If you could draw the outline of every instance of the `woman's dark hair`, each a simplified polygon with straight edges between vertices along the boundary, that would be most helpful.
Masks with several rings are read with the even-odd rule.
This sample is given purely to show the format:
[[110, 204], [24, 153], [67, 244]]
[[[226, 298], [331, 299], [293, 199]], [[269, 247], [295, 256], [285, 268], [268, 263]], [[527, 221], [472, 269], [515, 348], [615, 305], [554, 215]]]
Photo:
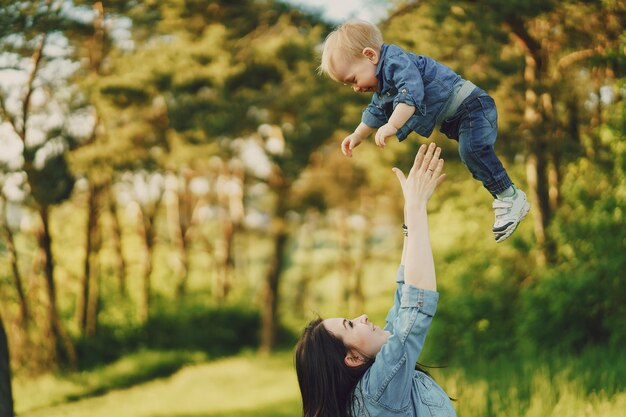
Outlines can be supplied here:
[[295, 364], [303, 405], [303, 417], [353, 417], [352, 409], [354, 397], [354, 390], [359, 380], [372, 364], [374, 360], [369, 360], [365, 363], [357, 367], [348, 367], [343, 360], [348, 352], [342, 341], [328, 331], [322, 323], [323, 319], [319, 318], [309, 322], [297, 344], [295, 352]]

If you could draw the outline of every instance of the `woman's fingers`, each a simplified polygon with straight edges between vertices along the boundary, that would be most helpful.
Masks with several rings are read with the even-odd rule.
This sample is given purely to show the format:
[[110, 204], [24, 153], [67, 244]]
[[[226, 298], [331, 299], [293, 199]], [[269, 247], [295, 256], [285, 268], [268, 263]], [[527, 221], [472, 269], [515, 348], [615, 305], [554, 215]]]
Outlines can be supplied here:
[[437, 165], [434, 170], [433, 174], [433, 178], [436, 178], [436, 181], [435, 188], [439, 186], [445, 179], [446, 175], [442, 173], [443, 168], [444, 164], [444, 160], [443, 159], [439, 159]]
[[446, 179], [446, 174], [442, 174], [437, 178], [435, 188], [439, 186], [443, 181], [444, 183], [445, 177]]
[[436, 177], [440, 175], [443, 169], [444, 164], [444, 160], [442, 159], [438, 159], [433, 169], [433, 176]]
[[441, 153], [441, 148], [437, 147], [433, 141], [428, 146], [424, 145], [420, 146], [414, 162], [414, 164], [409, 173], [409, 175], [413, 174], [417, 172], [424, 173], [429, 171], [432, 173], [436, 167]]
[[418, 151], [413, 165], [407, 177], [397, 167], [392, 169], [401, 184], [405, 200], [405, 209], [407, 204], [413, 204], [420, 201], [425, 202], [429, 200], [434, 190], [445, 180], [446, 176], [443, 172], [444, 160], [440, 158], [442, 150], [433, 143], [427, 146], [422, 145]]
[[421, 167], [426, 151], [427, 147], [425, 144], [422, 144], [419, 149], [416, 155], [413, 166], [411, 168], [409, 174], [410, 175]]
[[437, 147], [436, 147], [435, 143], [431, 142], [429, 145], [427, 150], [424, 156], [424, 158], [420, 167], [421, 172], [425, 172], [429, 166], [433, 157], [433, 156], [436, 151], [436, 149], [441, 149]]
[[404, 185], [406, 181], [406, 178], [403, 172], [399, 169], [395, 167], [391, 169], [396, 175], [399, 181], [402, 188], [404, 188]]
[[435, 173], [434, 172], [438, 166], [440, 160], [441, 161], [442, 161], [439, 157], [441, 153], [441, 148], [437, 147], [431, 160], [427, 168], [428, 171], [431, 171], [431, 173]]

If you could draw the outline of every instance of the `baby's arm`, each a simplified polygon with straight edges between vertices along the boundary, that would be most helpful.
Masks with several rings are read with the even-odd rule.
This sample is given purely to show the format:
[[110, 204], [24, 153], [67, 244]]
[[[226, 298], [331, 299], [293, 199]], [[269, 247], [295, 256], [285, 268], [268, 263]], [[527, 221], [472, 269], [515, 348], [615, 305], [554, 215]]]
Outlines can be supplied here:
[[368, 136], [372, 133], [374, 129], [361, 122], [352, 134], [348, 136], [343, 140], [341, 145], [342, 153], [348, 157], [352, 157], [352, 150], [356, 147]]
[[398, 103], [395, 108], [387, 124], [380, 127], [377, 132], [375, 138], [375, 142], [379, 147], [384, 148], [386, 139], [387, 137], [395, 135], [398, 129], [404, 125], [415, 112], [415, 107], [404, 103]]

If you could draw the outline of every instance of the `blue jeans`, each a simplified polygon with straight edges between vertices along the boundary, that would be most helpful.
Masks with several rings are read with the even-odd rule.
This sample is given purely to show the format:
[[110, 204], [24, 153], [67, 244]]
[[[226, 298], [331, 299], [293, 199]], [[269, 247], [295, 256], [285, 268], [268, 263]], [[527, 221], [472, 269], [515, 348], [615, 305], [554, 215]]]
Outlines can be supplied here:
[[450, 138], [459, 141], [459, 153], [462, 161], [471, 173], [474, 178], [482, 182], [483, 186], [494, 196], [510, 187], [512, 182], [499, 159], [495, 154], [494, 147], [497, 135], [497, 112], [494, 100], [481, 89], [477, 88], [461, 103], [453, 116], [442, 123], [440, 131]]

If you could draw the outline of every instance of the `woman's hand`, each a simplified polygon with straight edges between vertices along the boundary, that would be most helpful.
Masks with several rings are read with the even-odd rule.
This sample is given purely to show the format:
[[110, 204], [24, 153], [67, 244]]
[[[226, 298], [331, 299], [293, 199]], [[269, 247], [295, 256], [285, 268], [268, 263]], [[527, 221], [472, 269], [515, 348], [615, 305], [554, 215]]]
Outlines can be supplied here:
[[392, 169], [396, 175], [401, 185], [405, 201], [405, 213], [417, 208], [424, 207], [436, 188], [444, 181], [445, 176], [442, 172], [444, 161], [439, 158], [442, 148], [436, 147], [435, 143], [431, 143], [428, 147], [425, 144], [420, 147], [415, 159], [414, 163], [406, 178], [401, 170], [395, 167]]

